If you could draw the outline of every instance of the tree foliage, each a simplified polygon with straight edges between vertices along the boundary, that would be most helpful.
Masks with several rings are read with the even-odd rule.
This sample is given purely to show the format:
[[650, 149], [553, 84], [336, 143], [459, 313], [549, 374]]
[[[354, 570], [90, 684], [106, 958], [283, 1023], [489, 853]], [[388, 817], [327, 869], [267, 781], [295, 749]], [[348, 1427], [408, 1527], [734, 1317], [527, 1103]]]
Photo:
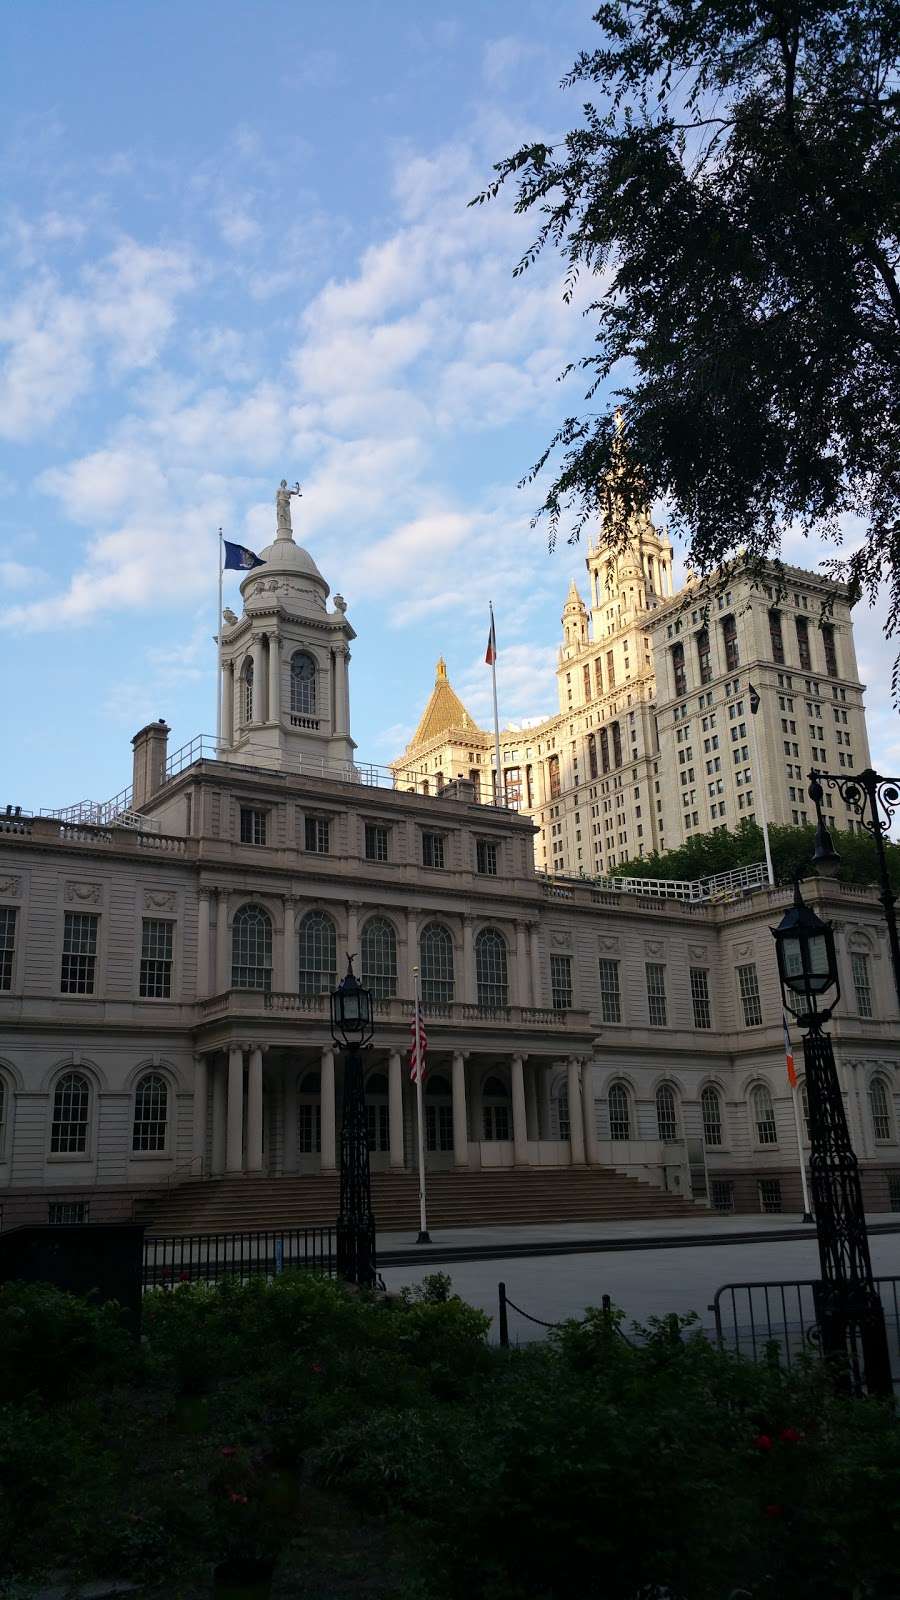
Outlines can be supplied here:
[[[765, 858], [763, 835], [759, 825], [745, 820], [735, 832], [717, 831], [691, 837], [681, 846], [670, 851], [632, 860], [613, 869], [611, 876], [692, 880], [763, 862]], [[769, 829], [774, 874], [778, 884], [791, 884], [798, 872], [805, 877], [812, 871], [815, 829], [811, 826], [797, 828], [774, 826]], [[878, 869], [874, 839], [867, 834], [844, 832], [831, 829], [832, 838], [840, 859], [838, 881], [862, 885], [878, 885]], [[900, 846], [887, 841], [886, 850], [889, 876], [895, 890], [900, 890]]]
[[[900, 110], [900, 0], [605, 0], [594, 17], [603, 33], [599, 47], [580, 55], [563, 86], [589, 86], [582, 122], [557, 145], [529, 143], [495, 167], [496, 179], [473, 204], [494, 196], [507, 180], [515, 181], [517, 212], [540, 214], [538, 235], [515, 270], [521, 274], [548, 246], [562, 254], [569, 298], [580, 276], [589, 276], [594, 347], [579, 363], [589, 380], [588, 400], [615, 383], [629, 449], [617, 452], [613, 402], [564, 421], [529, 477], [551, 461], [555, 475], [538, 514], [548, 517], [552, 542], [564, 521], [572, 539], [601, 510], [612, 468], [626, 512], [658, 496], [669, 500], [674, 530], [688, 541], [690, 563], [701, 576], [718, 571], [744, 546], [752, 562], [778, 557], [783, 530], [791, 524], [833, 543], [828, 572], [872, 599], [882, 578], [891, 581], [890, 631], [900, 626]], [[624, 541], [627, 517], [606, 517], [603, 538], [614, 548]]]

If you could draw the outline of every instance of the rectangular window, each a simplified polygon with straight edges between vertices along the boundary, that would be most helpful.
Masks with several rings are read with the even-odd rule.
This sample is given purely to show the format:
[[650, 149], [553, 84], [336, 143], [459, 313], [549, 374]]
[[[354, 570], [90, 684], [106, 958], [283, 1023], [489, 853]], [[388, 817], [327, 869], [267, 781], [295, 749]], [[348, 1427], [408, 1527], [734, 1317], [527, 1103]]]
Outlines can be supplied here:
[[737, 968], [740, 996], [745, 1027], [753, 1027], [762, 1025], [762, 1014], [756, 965], [751, 963]]
[[553, 954], [550, 958], [550, 966], [552, 1006], [557, 1009], [571, 1009], [573, 997], [572, 978], [572, 966], [571, 957]]
[[621, 1022], [621, 1010], [618, 960], [600, 959], [599, 965], [601, 1018], [604, 1023], [616, 1024]]
[[384, 862], [388, 861], [388, 829], [385, 825], [373, 824], [365, 824], [365, 858], [371, 861]]
[[321, 1153], [321, 1106], [310, 1103], [301, 1103], [298, 1108], [298, 1151], [303, 1154]]
[[139, 986], [140, 998], [170, 998], [173, 952], [173, 925], [171, 921], [159, 919], [144, 919], [142, 926], [142, 941]]
[[264, 811], [241, 806], [240, 811], [240, 842], [254, 845], [266, 845], [266, 829], [267, 815]]
[[622, 749], [621, 732], [619, 722], [614, 722], [611, 727], [613, 754], [613, 765], [617, 768], [622, 765]]
[[799, 617], [795, 619], [798, 650], [800, 666], [806, 670], [811, 670], [811, 655], [810, 651], [808, 623], [806, 619]]
[[90, 994], [94, 993], [97, 944], [97, 926], [100, 918], [95, 914], [68, 912], [65, 915], [60, 987], [63, 994]]
[[711, 1181], [710, 1188], [712, 1208], [717, 1211], [724, 1212], [733, 1212], [735, 1208], [734, 1181], [717, 1179]]
[[889, 1210], [896, 1212], [900, 1211], [900, 1175], [888, 1175], [888, 1188]]
[[784, 664], [784, 651], [781, 616], [778, 611], [773, 610], [768, 613], [769, 619], [770, 641], [773, 661], [779, 664]]
[[712, 678], [709, 631], [705, 626], [696, 634], [696, 641], [700, 684], [708, 684]]
[[422, 835], [423, 866], [443, 869], [445, 865], [444, 840], [443, 835], [427, 832]]
[[614, 652], [611, 650], [606, 653], [606, 667], [607, 689], [610, 690], [615, 687], [615, 673]]
[[324, 854], [329, 853], [330, 824], [328, 819], [306, 815], [305, 822], [305, 848], [307, 852]]
[[583, 684], [585, 701], [589, 701], [591, 697], [591, 684], [590, 663], [583, 664]]
[[651, 1026], [667, 1027], [667, 1011], [665, 985], [665, 965], [656, 963], [645, 963], [649, 1020]]
[[853, 980], [858, 1012], [861, 1018], [871, 1018], [873, 1014], [869, 959], [867, 955], [859, 953], [853, 953], [851, 959]]
[[824, 623], [821, 628], [824, 651], [825, 664], [827, 674], [832, 677], [838, 676], [838, 670], [836, 653], [835, 632], [833, 626]]
[[711, 1012], [707, 969], [690, 967], [690, 989], [692, 1002], [694, 1025], [696, 1029], [711, 1030]]
[[48, 1212], [48, 1222], [52, 1225], [86, 1224], [89, 1219], [89, 1202], [85, 1200], [78, 1201], [58, 1201], [49, 1203]]
[[726, 670], [733, 671], [739, 666], [739, 654], [737, 636], [736, 621], [735, 616], [731, 615], [724, 618], [721, 625], [725, 656]]
[[672, 647], [672, 660], [674, 684], [674, 690], [676, 697], [680, 698], [687, 694], [687, 684], [685, 664], [684, 645], [680, 642]]
[[389, 1149], [389, 1113], [387, 1104], [374, 1104], [370, 1103], [366, 1106], [368, 1127], [368, 1143], [370, 1151], [385, 1151]]
[[448, 1152], [453, 1150], [453, 1122], [451, 1105], [440, 1104], [436, 1106], [425, 1104], [425, 1147], [428, 1152]]
[[595, 661], [595, 683], [597, 696], [602, 695], [603, 691], [601, 658], [598, 656]]
[[781, 1180], [773, 1177], [765, 1179], [759, 1179], [757, 1184], [758, 1190], [759, 1208], [762, 1213], [773, 1214], [782, 1212]]
[[498, 847], [494, 842], [479, 840], [476, 844], [476, 869], [479, 874], [497, 876]]
[[610, 770], [608, 731], [606, 728], [602, 728], [600, 732], [601, 766], [602, 774], [608, 774]]
[[11, 990], [17, 913], [16, 908], [0, 908], [0, 991]]

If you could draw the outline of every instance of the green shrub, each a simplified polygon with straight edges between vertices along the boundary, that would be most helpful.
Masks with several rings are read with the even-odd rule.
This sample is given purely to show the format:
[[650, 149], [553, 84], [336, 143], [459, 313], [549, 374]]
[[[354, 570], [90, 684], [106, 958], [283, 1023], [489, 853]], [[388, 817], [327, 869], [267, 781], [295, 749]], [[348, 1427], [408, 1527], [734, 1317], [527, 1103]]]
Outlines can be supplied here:
[[33, 1394], [49, 1399], [65, 1393], [72, 1385], [99, 1378], [114, 1383], [131, 1369], [135, 1354], [133, 1342], [123, 1323], [121, 1309], [113, 1302], [99, 1304], [48, 1285], [13, 1282], [0, 1287], [0, 1399], [14, 1399]]

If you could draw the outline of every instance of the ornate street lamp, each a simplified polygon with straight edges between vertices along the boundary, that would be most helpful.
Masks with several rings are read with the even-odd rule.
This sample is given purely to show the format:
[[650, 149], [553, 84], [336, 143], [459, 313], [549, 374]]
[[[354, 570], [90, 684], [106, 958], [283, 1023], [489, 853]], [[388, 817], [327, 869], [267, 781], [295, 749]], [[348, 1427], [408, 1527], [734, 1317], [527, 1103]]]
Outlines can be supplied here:
[[900, 1005], [900, 945], [895, 912], [896, 896], [892, 889], [888, 872], [885, 843], [895, 813], [900, 805], [900, 782], [884, 778], [869, 768], [858, 774], [843, 773], [835, 774], [810, 769], [808, 793], [816, 808], [817, 824], [814, 853], [814, 863], [827, 871], [835, 871], [840, 860], [824, 820], [822, 805], [824, 785], [837, 790], [847, 806], [856, 813], [861, 827], [874, 838], [878, 865], [880, 893], [879, 898], [884, 910], [897, 998]]
[[[883, 1309], [873, 1277], [857, 1159], [853, 1151], [830, 1037], [823, 1032], [840, 995], [834, 933], [801, 898], [799, 879], [795, 880], [794, 903], [773, 933], [783, 1000], [804, 1032], [803, 1047], [809, 1117], [810, 1153], [809, 1171], [822, 1277], [814, 1286], [814, 1300], [824, 1355], [831, 1360], [837, 1386], [845, 1392], [892, 1396], [893, 1390]], [[822, 1002], [832, 988], [837, 992], [828, 1006]]]
[[344, 1053], [344, 1077], [340, 1155], [340, 1195], [337, 1225], [337, 1273], [346, 1281], [372, 1287], [376, 1281], [375, 1225], [372, 1211], [368, 1132], [365, 1096], [362, 1052], [374, 1036], [372, 993], [360, 985], [353, 972], [352, 957], [348, 956], [347, 973], [331, 997], [331, 1029], [334, 1040]]

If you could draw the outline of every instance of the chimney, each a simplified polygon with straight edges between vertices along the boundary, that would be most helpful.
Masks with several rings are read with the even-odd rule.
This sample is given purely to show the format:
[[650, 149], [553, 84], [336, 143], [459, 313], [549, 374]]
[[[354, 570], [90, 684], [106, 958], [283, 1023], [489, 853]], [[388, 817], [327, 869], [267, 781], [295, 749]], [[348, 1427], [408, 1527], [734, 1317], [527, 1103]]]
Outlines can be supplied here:
[[164, 783], [167, 752], [167, 740], [170, 730], [161, 717], [157, 722], [149, 723], [132, 738], [133, 754], [133, 809], [139, 810], [157, 793]]

